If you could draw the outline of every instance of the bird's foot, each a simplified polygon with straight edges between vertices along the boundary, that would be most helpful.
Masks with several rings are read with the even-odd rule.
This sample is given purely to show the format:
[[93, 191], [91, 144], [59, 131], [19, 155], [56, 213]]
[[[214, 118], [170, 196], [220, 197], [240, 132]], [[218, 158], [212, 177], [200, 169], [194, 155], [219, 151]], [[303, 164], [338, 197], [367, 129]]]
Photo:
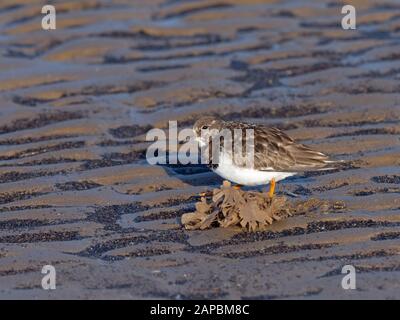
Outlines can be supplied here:
[[270, 181], [270, 188], [268, 193], [269, 197], [270, 198], [272, 199], [274, 195], [275, 192], [276, 182], [274, 178]]

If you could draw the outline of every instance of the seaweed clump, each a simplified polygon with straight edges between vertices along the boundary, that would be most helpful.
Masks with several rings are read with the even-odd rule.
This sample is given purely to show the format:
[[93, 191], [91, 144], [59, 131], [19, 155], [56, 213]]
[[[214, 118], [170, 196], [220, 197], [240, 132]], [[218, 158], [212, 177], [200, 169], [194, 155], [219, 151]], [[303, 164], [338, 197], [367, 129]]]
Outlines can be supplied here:
[[271, 198], [265, 193], [253, 191], [246, 191], [234, 188], [228, 181], [224, 181], [223, 185], [219, 188], [213, 190], [211, 201], [207, 201], [206, 197], [201, 197], [200, 202], [196, 203], [196, 211], [182, 215], [181, 221], [185, 228], [189, 230], [194, 230], [199, 229], [201, 230], [213, 227], [223, 227], [238, 226], [249, 231], [256, 231], [263, 230], [272, 223], [290, 215], [289, 210], [285, 208], [286, 201], [286, 197], [280, 196], [275, 196]]

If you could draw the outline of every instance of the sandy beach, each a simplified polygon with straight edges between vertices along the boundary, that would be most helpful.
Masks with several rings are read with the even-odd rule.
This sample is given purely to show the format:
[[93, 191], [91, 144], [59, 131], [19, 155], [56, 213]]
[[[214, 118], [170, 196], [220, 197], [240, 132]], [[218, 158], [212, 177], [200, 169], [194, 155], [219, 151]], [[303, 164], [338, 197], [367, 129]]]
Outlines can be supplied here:
[[[396, 1], [350, 1], [357, 9], [357, 30], [341, 29], [341, 3], [337, 1], [259, 1], [255, 0], [153, 1], [103, 0], [64, 1], [57, 4], [57, 29], [45, 31], [41, 27], [43, 1], [2, 0], [0, 8], [0, 299], [355, 299], [359, 298], [400, 299], [400, 3]], [[246, 121], [280, 128], [298, 140], [346, 162], [341, 170], [298, 175], [278, 183], [278, 193], [291, 192], [300, 196], [288, 199], [298, 208], [293, 216], [274, 223], [263, 232], [247, 232], [234, 228], [188, 231], [180, 223], [181, 214], [192, 212], [201, 192], [210, 191], [221, 185], [222, 179], [202, 165], [178, 165], [150, 166], [146, 160], [146, 134], [150, 128], [168, 129], [168, 120], [177, 120], [180, 128], [190, 127], [203, 114], [218, 115], [225, 119]], [[342, 267], [348, 264], [355, 266], [357, 273], [357, 290], [342, 290]], [[57, 290], [42, 290], [42, 266], [52, 264], [57, 272]]]

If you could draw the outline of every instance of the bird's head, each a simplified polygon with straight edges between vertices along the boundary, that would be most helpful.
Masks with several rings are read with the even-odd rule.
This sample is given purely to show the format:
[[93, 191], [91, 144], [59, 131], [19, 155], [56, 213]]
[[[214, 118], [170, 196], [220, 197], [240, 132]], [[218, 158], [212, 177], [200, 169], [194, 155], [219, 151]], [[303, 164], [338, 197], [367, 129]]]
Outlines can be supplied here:
[[202, 146], [206, 145], [209, 140], [209, 138], [213, 136], [219, 134], [217, 133], [221, 130], [223, 123], [223, 121], [217, 118], [209, 116], [204, 116], [197, 120], [194, 125], [193, 128], [194, 134], [195, 132], [196, 139], [199, 143], [201, 147]]

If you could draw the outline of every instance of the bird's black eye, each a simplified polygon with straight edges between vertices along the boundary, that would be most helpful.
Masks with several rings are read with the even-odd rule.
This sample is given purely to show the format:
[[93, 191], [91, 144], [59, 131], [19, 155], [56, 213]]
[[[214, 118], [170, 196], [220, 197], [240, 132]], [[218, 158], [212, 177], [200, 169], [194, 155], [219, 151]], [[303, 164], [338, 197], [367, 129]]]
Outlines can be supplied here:
[[208, 129], [208, 126], [204, 125], [205, 126], [202, 126], [203, 131], [204, 130]]

